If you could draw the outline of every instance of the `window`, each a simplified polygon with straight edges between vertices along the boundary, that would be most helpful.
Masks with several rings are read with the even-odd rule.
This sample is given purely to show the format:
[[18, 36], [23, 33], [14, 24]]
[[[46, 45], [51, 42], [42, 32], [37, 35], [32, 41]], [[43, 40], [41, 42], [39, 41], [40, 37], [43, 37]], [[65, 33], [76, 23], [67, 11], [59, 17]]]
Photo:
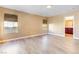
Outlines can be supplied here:
[[17, 34], [18, 30], [18, 25], [17, 16], [15, 15], [5, 14], [4, 17], [4, 29], [6, 33], [15, 33], [16, 32]]
[[45, 19], [43, 19], [43, 26], [42, 24], [43, 30], [47, 30], [47, 20]]

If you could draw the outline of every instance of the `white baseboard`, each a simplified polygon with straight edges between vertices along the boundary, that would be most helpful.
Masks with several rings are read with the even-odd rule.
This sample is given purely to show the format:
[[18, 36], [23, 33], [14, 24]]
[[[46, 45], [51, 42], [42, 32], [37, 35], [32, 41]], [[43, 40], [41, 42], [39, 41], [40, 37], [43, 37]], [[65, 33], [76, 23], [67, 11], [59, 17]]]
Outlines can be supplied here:
[[[48, 33], [42, 33], [43, 34], [38, 34], [27, 36], [16, 38], [4, 40], [0, 41], [1, 42], [5, 42], [17, 40], [28, 38], [39, 36], [44, 35], [46, 35]], [[61, 36], [61, 37], [65, 37], [66, 36], [59, 34], [49, 33], [48, 34], [52, 35]], [[79, 37], [72, 37], [75, 39], [79, 39]]]
[[27, 36], [16, 38], [4, 40], [0, 41], [1, 42], [5, 42], [17, 40], [21, 39], [34, 37], [44, 35], [48, 34], [46, 33], [42, 33], [44, 34], [38, 34]]
[[[50, 32], [52, 33], [47, 33], [49, 34], [58, 36], [65, 37], [65, 35], [57, 34]], [[73, 34], [73, 39], [78, 39], [79, 41], [79, 37], [75, 37]]]
[[73, 37], [74, 39], [78, 39], [79, 41], [79, 37]]
[[50, 32], [52, 33], [47, 33], [49, 34], [58, 36], [65, 37], [65, 35], [57, 34]]

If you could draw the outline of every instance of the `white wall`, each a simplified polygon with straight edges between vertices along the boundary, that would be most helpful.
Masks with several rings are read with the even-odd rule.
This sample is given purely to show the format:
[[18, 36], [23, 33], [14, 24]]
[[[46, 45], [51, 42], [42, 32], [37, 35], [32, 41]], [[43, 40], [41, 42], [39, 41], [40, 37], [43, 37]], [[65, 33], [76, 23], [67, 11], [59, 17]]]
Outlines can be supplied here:
[[79, 13], [75, 15], [74, 24], [74, 38], [79, 39]]
[[55, 35], [64, 36], [64, 20], [62, 19], [65, 19], [61, 16], [62, 17], [58, 16], [55, 16], [57, 17], [50, 17], [48, 20], [49, 27], [48, 25], [49, 29], [49, 33], [51, 33]]

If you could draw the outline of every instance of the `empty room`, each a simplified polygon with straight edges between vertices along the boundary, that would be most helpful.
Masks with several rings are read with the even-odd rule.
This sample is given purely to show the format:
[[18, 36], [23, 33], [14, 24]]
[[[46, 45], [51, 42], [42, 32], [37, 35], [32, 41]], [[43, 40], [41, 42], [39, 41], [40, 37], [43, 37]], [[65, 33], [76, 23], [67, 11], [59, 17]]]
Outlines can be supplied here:
[[78, 54], [79, 52], [79, 5], [0, 5], [0, 54]]

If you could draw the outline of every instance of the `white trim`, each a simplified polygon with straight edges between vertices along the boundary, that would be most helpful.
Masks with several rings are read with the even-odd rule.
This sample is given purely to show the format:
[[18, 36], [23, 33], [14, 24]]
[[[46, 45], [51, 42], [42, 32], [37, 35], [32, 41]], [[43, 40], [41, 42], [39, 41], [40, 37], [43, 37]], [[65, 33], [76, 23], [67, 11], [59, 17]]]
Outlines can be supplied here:
[[[48, 34], [53, 35], [64, 37], [65, 37], [65, 35], [57, 34], [55, 34], [51, 32], [52, 33], [48, 33]], [[79, 41], [79, 37], [75, 37], [73, 34], [73, 39], [78, 39]]]
[[6, 42], [16, 40], [27, 38], [36, 37], [37, 36], [46, 35], [48, 33], [41, 33], [43, 34], [38, 34], [27, 36], [16, 38], [4, 40], [0, 41], [1, 42]]
[[79, 37], [75, 37], [75, 36], [72, 38], [77, 39], [79, 40]]
[[53, 35], [64, 37], [65, 37], [65, 35], [57, 34], [50, 32], [52, 33], [48, 33], [48, 34]]

